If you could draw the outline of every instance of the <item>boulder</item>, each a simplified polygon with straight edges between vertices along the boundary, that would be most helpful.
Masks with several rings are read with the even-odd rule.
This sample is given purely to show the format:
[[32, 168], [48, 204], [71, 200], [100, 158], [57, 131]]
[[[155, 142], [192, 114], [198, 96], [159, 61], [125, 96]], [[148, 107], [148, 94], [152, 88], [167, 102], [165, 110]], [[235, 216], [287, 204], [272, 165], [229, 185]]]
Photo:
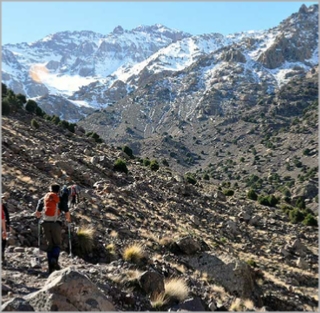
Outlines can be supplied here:
[[201, 251], [201, 247], [200, 244], [191, 237], [185, 237], [176, 242], [182, 252], [186, 254], [191, 255]]
[[16, 297], [10, 300], [1, 305], [1, 312], [8, 311], [13, 311], [17, 312], [24, 311], [35, 311], [34, 309], [25, 299]]
[[197, 256], [191, 257], [187, 260], [188, 265], [192, 267], [194, 270], [198, 270], [201, 272], [207, 272], [208, 278], [213, 280], [217, 283], [224, 287], [226, 291], [238, 297], [249, 299], [257, 303], [261, 303], [261, 291], [255, 283], [250, 266], [246, 263], [228, 255], [221, 256], [219, 257], [205, 252]]
[[219, 190], [217, 190], [214, 194], [214, 198], [220, 201], [225, 202], [227, 199], [225, 194]]
[[90, 281], [88, 277], [68, 267], [62, 270], [53, 272], [49, 277], [42, 289], [26, 296], [23, 298], [37, 311], [116, 311], [113, 305], [101, 291]]
[[142, 274], [138, 280], [141, 287], [146, 293], [147, 294], [152, 295], [163, 293], [165, 289], [164, 284], [163, 276], [160, 274], [156, 272], [147, 271], [143, 273]]

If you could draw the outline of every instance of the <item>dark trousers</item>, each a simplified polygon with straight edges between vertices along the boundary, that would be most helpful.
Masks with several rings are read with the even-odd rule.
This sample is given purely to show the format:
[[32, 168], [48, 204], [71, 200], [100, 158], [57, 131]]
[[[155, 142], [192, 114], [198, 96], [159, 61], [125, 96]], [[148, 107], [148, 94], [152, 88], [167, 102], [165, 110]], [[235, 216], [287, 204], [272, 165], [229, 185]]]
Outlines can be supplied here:
[[51, 258], [55, 258], [57, 262], [59, 257], [61, 244], [62, 239], [61, 238], [61, 222], [43, 222], [42, 225], [47, 246], [47, 253], [49, 262]]
[[2, 238], [1, 244], [2, 254], [2, 259], [4, 259], [5, 254], [5, 250], [7, 242], [7, 240]]
[[79, 197], [76, 193], [75, 195], [71, 196], [70, 206], [74, 207], [75, 205], [75, 204], [79, 203]]

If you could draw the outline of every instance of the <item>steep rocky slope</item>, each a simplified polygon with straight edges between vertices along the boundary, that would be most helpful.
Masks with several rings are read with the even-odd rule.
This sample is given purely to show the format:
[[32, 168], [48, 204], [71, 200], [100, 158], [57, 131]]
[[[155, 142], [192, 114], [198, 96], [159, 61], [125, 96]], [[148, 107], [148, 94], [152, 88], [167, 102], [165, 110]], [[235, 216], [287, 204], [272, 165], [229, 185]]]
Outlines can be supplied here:
[[[106, 141], [115, 145], [129, 145], [135, 153], [168, 162], [172, 168], [183, 175], [187, 172], [194, 172], [201, 180], [205, 175], [212, 183], [219, 184], [230, 182], [233, 186], [236, 182], [239, 188], [248, 188], [248, 182], [253, 175], [258, 176], [264, 182], [254, 187], [261, 192], [272, 193], [285, 184], [291, 194], [295, 195], [302, 185], [313, 185], [318, 190], [317, 174], [318, 167], [318, 66], [308, 73], [283, 86], [274, 94], [261, 96], [256, 105], [229, 114], [214, 116], [204, 120], [195, 120], [189, 121], [174, 115], [153, 130], [150, 125], [150, 138], [144, 138], [143, 131], [146, 132], [147, 127], [137, 123], [138, 107], [129, 105], [122, 115], [114, 108], [93, 114], [79, 124], [92, 129], [101, 135]], [[317, 211], [317, 206], [312, 199], [316, 196], [317, 192], [303, 196], [310, 199]], [[160, 114], [157, 106], [153, 106], [153, 115]], [[280, 176], [273, 182], [269, 181], [272, 175]], [[121, 119], [119, 126], [116, 121]]]
[[[8, 204], [12, 221], [12, 230], [6, 254], [8, 265], [2, 267], [2, 302], [4, 307], [9, 307], [8, 300], [15, 298], [22, 298], [16, 302], [36, 308], [44, 302], [45, 292], [35, 295], [30, 293], [40, 291], [48, 279], [44, 273], [46, 269], [44, 250], [40, 255], [42, 267], [38, 268], [33, 261], [37, 253], [37, 222], [33, 214], [37, 201], [53, 181], [63, 184], [78, 183], [81, 187], [81, 201], [72, 214], [75, 227], [90, 226], [95, 229], [94, 248], [90, 253], [81, 253], [75, 229], [73, 233], [74, 258], [69, 257], [67, 230], [64, 226], [64, 251], [61, 257], [61, 264], [80, 274], [86, 274], [102, 294], [119, 310], [141, 311], [146, 310], [195, 310], [314, 311], [318, 306], [318, 236], [317, 227], [291, 223], [288, 216], [280, 208], [284, 200], [271, 207], [247, 198], [247, 190], [240, 188], [232, 195], [226, 196], [221, 186], [211, 181], [197, 179], [195, 182], [175, 172], [172, 168], [163, 165], [156, 171], [140, 162], [138, 157], [131, 159], [126, 153], [107, 143], [98, 144], [91, 138], [86, 137], [79, 127], [72, 133], [46, 120], [22, 110], [2, 118], [2, 191], [10, 194]], [[157, 305], [144, 275], [153, 278], [157, 274], [157, 292], [162, 291], [162, 280], [174, 277], [183, 279], [188, 286], [187, 299], [176, 299], [161, 306]], [[125, 261], [122, 252], [132, 243], [141, 244], [146, 256], [139, 262]], [[48, 292], [59, 305], [50, 307], [54, 310], [66, 308], [67, 303], [74, 303], [71, 298], [63, 302], [57, 288]], [[114, 171], [114, 162], [119, 158], [125, 159], [129, 173]], [[36, 119], [40, 128], [31, 127], [31, 119]], [[243, 306], [236, 302], [237, 298], [242, 298]], [[93, 308], [94, 300], [85, 303]], [[68, 273], [71, 280], [79, 276]]]

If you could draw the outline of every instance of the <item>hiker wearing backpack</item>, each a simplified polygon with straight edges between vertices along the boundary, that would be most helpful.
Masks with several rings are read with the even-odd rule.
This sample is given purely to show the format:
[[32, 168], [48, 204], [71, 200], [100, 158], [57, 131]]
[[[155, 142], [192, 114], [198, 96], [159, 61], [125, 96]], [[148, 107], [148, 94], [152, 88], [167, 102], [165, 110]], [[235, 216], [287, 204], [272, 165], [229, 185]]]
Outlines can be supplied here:
[[6, 222], [4, 210], [2, 205], [1, 212], [1, 217], [2, 215], [1, 221], [2, 239], [2, 252], [1, 256], [2, 260], [2, 265], [5, 265], [5, 249], [7, 240], [7, 236], [6, 227], [7, 227]]
[[59, 195], [60, 187], [57, 183], [50, 186], [50, 191], [43, 197], [39, 200], [37, 206], [35, 214], [37, 218], [42, 218], [41, 225], [43, 229], [47, 245], [47, 255], [49, 271], [49, 274], [56, 270], [62, 269], [61, 268], [58, 262], [60, 253], [62, 240], [61, 237], [61, 225], [62, 227], [61, 214], [62, 210], [65, 214], [66, 221], [71, 223], [71, 218], [67, 202]]
[[1, 244], [2, 252], [1, 256], [2, 258], [2, 265], [4, 265], [6, 264], [5, 257], [5, 250], [7, 242], [7, 230], [9, 230], [11, 229], [10, 224], [10, 217], [9, 212], [5, 203], [5, 201], [8, 197], [8, 195], [7, 194], [3, 194], [1, 197], [1, 208], [2, 222], [1, 226], [2, 232], [2, 246]]
[[79, 204], [79, 199], [80, 187], [77, 185], [75, 184], [70, 187], [70, 193], [69, 191], [71, 199], [70, 204], [70, 208], [72, 205], [73, 209], [78, 202]]
[[5, 215], [6, 224], [7, 230], [11, 230], [10, 216], [7, 206], [5, 202], [8, 198], [9, 197], [8, 193], [4, 193], [1, 197], [1, 205]]

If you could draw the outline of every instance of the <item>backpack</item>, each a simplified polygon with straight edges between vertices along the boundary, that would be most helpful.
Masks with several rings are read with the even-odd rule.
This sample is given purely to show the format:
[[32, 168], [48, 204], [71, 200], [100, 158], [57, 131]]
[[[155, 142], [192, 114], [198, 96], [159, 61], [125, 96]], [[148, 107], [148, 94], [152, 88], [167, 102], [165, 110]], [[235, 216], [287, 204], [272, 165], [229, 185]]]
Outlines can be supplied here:
[[61, 197], [69, 197], [71, 193], [71, 190], [66, 187], [67, 186], [63, 186], [63, 187], [60, 194]]
[[56, 219], [60, 213], [60, 211], [58, 205], [60, 201], [60, 200], [59, 196], [55, 193], [51, 192], [49, 192], [45, 195], [44, 200], [44, 219]]

